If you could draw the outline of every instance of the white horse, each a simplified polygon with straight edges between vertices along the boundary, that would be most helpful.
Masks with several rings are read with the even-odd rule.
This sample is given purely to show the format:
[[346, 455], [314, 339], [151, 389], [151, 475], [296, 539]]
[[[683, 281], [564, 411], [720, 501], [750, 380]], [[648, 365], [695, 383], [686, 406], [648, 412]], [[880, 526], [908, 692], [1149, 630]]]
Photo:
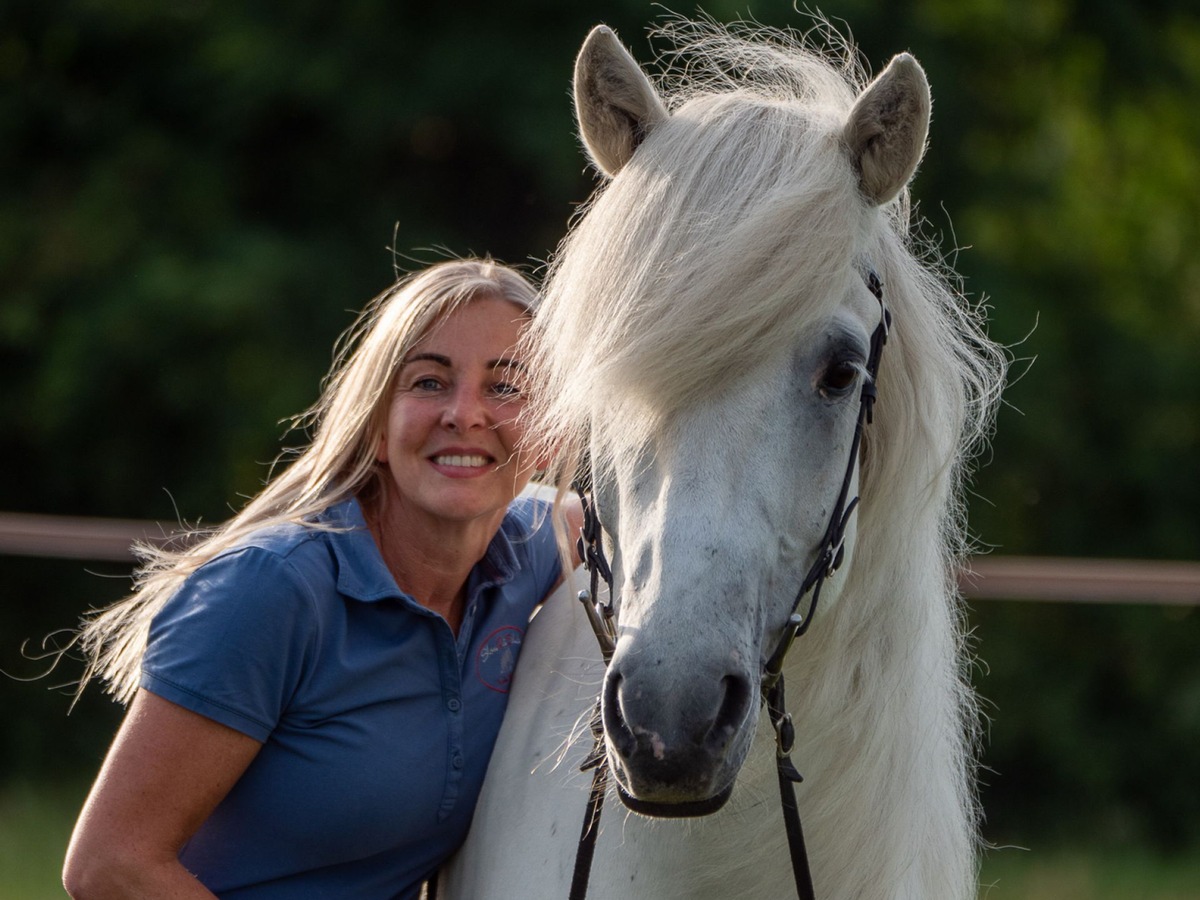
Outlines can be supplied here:
[[[968, 686], [954, 566], [964, 547], [958, 493], [967, 451], [985, 436], [1003, 378], [1004, 356], [983, 334], [979, 313], [909, 248], [907, 185], [924, 152], [931, 101], [925, 75], [912, 56], [899, 55], [866, 87], [848, 47], [838, 61], [786, 34], [739, 34], [712, 24], [677, 22], [667, 29], [679, 49], [660, 92], [606, 27], [594, 29], [578, 57], [574, 87], [579, 127], [591, 160], [609, 179], [567, 237], [552, 267], [535, 337], [543, 403], [537, 420], [550, 445], [573, 461], [588, 461], [613, 570], [618, 643], [607, 673], [579, 603], [555, 596], [535, 618], [516, 674], [514, 692], [467, 844], [442, 875], [449, 898], [566, 898], [591, 779], [577, 766], [592, 747], [585, 723], [601, 691], [607, 756], [614, 779], [635, 808], [661, 816], [720, 810], [684, 821], [635, 815], [608, 797], [588, 893], [589, 898], [783, 898], [795, 893], [775, 782], [773, 733], [760, 714], [758, 685], [817, 556], [845, 477], [862, 502], [847, 521], [845, 563], [825, 584], [813, 625], [787, 655], [784, 670], [797, 737], [793, 758], [806, 779], [796, 789], [818, 898], [973, 898], [978, 814], [973, 781], [977, 716]], [[881, 305], [868, 286], [875, 272], [894, 322], [878, 374], [878, 402], [858, 453], [852, 452], [871, 339], [882, 319]]]

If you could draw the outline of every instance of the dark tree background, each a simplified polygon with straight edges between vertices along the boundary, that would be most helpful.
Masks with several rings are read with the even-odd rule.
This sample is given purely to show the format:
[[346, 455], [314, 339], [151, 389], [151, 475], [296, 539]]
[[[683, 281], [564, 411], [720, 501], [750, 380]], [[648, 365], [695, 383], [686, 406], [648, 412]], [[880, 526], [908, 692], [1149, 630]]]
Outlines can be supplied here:
[[[644, 30], [662, 11], [644, 0], [421, 4], [392, 0], [237, 0], [7, 0], [0, 10], [0, 444], [7, 474], [0, 486], [0, 510], [216, 522], [257, 490], [286, 438], [284, 420], [315, 400], [334, 340], [363, 304], [405, 270], [453, 253], [486, 252], [537, 271], [593, 185], [573, 135], [568, 88], [573, 57], [586, 31], [600, 20], [614, 26], [644, 62], [653, 58]], [[993, 304], [993, 336], [1012, 347], [1015, 379], [975, 490], [971, 520], [981, 542], [1000, 553], [1182, 559], [1200, 558], [1200, 256], [1200, 117], [1200, 12], [1184, 0], [901, 0], [834, 0], [822, 10], [845, 21], [874, 69], [907, 48], [925, 64], [936, 96], [930, 150], [915, 186], [929, 234], [952, 256], [969, 293]], [[1199, 613], [1194, 610], [987, 602], [973, 608], [979, 683], [991, 719], [984, 790], [989, 840], [1025, 842], [1075, 833], [1091, 844], [1147, 839], [1168, 850], [1194, 849], [1200, 839], [1200, 792], [1192, 760], [1200, 743]], [[79, 676], [75, 662], [31, 684], [0, 677], [0, 769], [6, 779], [86, 780], [94, 771], [120, 712], [93, 690], [67, 719], [69, 690], [47, 691]], [[19, 649], [127, 592], [128, 567], [0, 556], [0, 669], [25, 678], [40, 671]], [[811, 26], [788, 2], [707, 3], [721, 21], [750, 14], [767, 25]]]

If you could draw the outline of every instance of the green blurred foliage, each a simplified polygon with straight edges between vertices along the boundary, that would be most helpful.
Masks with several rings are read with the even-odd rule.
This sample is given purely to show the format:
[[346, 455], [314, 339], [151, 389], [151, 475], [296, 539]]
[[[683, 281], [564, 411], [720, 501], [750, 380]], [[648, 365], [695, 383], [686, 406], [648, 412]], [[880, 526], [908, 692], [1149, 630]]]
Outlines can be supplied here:
[[[506, 4], [192, 0], [7, 0], [0, 12], [0, 448], [10, 474], [0, 485], [0, 510], [217, 522], [260, 486], [292, 416], [314, 401], [335, 339], [365, 302], [405, 270], [450, 253], [486, 252], [534, 268], [548, 256], [593, 184], [573, 135], [569, 95], [571, 61], [588, 27], [604, 20], [646, 61], [653, 57], [644, 29], [662, 10], [645, 0], [571, 4], [526, 0]], [[1200, 553], [1200, 363], [1194, 350], [1200, 337], [1200, 123], [1200, 11], [1183, 0], [833, 0], [820, 8], [853, 36], [875, 70], [895, 51], [910, 49], [926, 66], [936, 99], [930, 152], [914, 187], [926, 225], [963, 276], [965, 291], [992, 304], [992, 335], [1013, 348], [1015, 377], [971, 505], [974, 533], [1002, 553], [1196, 559]], [[1031, 843], [1037, 835], [1076, 833], [1102, 842], [1144, 838], [1176, 850], [1200, 843], [1200, 792], [1190, 759], [1200, 742], [1200, 671], [1193, 661], [1200, 612], [981, 602], [972, 612], [990, 723], [985, 792], [989, 840]], [[66, 719], [67, 696], [42, 689], [79, 675], [71, 662], [32, 686], [0, 678], [0, 766], [34, 778], [93, 770], [118, 713], [94, 692]], [[0, 668], [25, 677], [39, 670], [16, 650], [127, 590], [127, 569], [0, 557]], [[717, 20], [751, 14], [766, 25], [810, 26], [788, 2], [707, 3]]]

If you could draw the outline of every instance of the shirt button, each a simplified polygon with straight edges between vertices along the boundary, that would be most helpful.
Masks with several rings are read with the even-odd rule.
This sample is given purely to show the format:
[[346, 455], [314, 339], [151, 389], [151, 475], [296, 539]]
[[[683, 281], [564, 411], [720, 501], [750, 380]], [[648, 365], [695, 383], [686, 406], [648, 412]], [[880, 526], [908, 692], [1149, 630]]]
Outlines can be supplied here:
[[459, 699], [455, 697], [453, 697], [447, 700], [447, 708], [452, 712], [458, 712], [461, 708], [461, 703]]
[[464, 764], [464, 757], [460, 754], [455, 753], [452, 759], [452, 766], [456, 769], [461, 769]]

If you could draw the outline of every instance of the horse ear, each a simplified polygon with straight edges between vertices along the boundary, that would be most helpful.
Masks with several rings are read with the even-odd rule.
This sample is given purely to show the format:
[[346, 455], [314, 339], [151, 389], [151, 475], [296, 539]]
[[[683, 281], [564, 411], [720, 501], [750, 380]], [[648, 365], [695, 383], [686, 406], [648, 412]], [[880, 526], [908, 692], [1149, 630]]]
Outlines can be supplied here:
[[650, 81], [611, 29], [602, 25], [594, 28], [584, 42], [575, 64], [574, 89], [576, 115], [580, 133], [590, 158], [599, 170], [610, 177], [615, 175], [629, 160], [639, 145], [656, 125], [668, 117], [666, 109]]
[[903, 53], [894, 57], [887, 67], [860, 95], [851, 112], [843, 133], [860, 180], [860, 188], [866, 199], [875, 205], [883, 205], [895, 197], [909, 181], [924, 153], [928, 132], [931, 104], [929, 86], [923, 69], [911, 55]]

